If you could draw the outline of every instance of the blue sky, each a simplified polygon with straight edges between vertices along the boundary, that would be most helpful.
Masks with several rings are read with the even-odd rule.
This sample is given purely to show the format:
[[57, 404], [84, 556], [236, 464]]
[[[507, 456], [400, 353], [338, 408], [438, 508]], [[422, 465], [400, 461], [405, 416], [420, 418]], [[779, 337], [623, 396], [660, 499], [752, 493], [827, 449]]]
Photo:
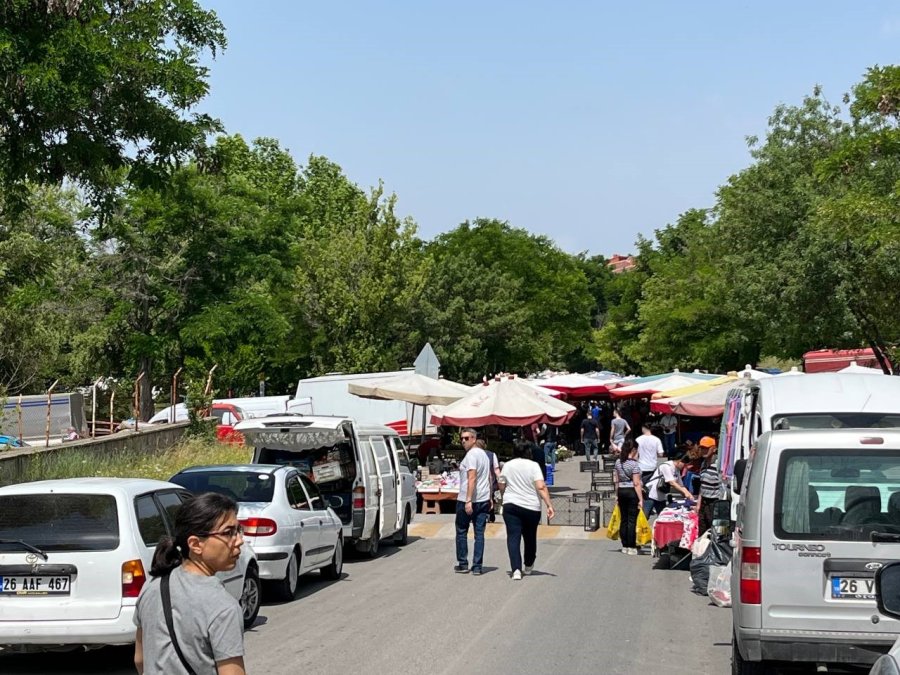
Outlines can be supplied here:
[[341, 166], [350, 179], [366, 188], [383, 179], [386, 189], [399, 195], [399, 214], [413, 217], [425, 239], [475, 217], [495, 217], [554, 239], [563, 249], [608, 255], [633, 251], [637, 234], [648, 236], [689, 208], [712, 206], [717, 186], [750, 162], [744, 137], [764, 133], [767, 118], [778, 103], [798, 103], [818, 82], [834, 104], [872, 65], [896, 63], [900, 41], [900, 5], [894, 2], [632, 2], [475, 2], [292, 2], [284, 0], [199, 0], [219, 14], [227, 29], [229, 48], [212, 63], [211, 94], [201, 107], [222, 120], [231, 134], [276, 137], [303, 165], [310, 154], [324, 155]]

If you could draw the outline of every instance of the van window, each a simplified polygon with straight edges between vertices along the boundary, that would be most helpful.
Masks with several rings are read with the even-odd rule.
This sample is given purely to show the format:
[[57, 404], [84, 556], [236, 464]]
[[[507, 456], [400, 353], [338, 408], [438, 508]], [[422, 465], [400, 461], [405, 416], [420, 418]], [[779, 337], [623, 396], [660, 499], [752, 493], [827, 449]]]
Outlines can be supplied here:
[[383, 475], [394, 473], [391, 460], [390, 461], [388, 449], [383, 438], [379, 436], [370, 439], [378, 467], [379, 473]]
[[398, 437], [391, 437], [390, 440], [396, 448], [399, 466], [407, 472], [411, 472], [411, 469], [408, 455], [403, 443]]
[[[119, 547], [119, 526], [116, 500], [114, 496], [106, 494], [18, 494], [0, 496], [0, 539], [22, 540], [45, 551], [110, 551]], [[19, 550], [9, 548], [14, 545], [0, 544], [0, 551]]]
[[841, 541], [869, 541], [872, 532], [900, 533], [900, 451], [850, 452], [843, 450], [785, 451], [781, 456], [776, 488], [775, 535], [783, 539], [817, 539]]
[[808, 413], [804, 414], [779, 414], [772, 417], [772, 429], [809, 429], [874, 428], [900, 428], [900, 415], [896, 414], [874, 413]]

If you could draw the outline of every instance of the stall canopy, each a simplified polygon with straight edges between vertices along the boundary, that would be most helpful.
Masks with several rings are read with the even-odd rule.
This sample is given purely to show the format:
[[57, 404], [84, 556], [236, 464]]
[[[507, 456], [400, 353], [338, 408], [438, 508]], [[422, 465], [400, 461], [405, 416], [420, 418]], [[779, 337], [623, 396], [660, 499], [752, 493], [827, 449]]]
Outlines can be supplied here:
[[365, 398], [405, 401], [417, 405], [448, 405], [470, 394], [470, 387], [452, 381], [432, 378], [413, 372], [400, 375], [377, 380], [349, 383], [348, 390], [351, 394]]
[[651, 400], [651, 411], [663, 413], [672, 412], [678, 415], [698, 417], [720, 417], [723, 413], [726, 400], [729, 392], [737, 387], [749, 386], [750, 378], [737, 378], [733, 376], [727, 376], [708, 384], [701, 389], [690, 392], [683, 390], [676, 396], [668, 396]]
[[567, 397], [577, 399], [605, 395], [619, 383], [619, 378], [611, 377], [600, 378], [581, 374], [574, 373], [557, 375], [542, 379], [534, 380], [532, 382], [542, 387], [554, 390]]
[[499, 376], [479, 386], [468, 396], [442, 408], [432, 411], [431, 422], [436, 425], [473, 426], [477, 427], [488, 425], [520, 426], [535, 423], [545, 423], [555, 425], [561, 425], [568, 421], [576, 411], [573, 406], [540, 393], [532, 386], [513, 376]]
[[774, 376], [770, 373], [754, 369], [752, 368], [750, 364], [747, 364], [743, 370], [737, 372], [737, 377], [743, 377], [757, 380], [772, 377]]
[[884, 375], [883, 371], [880, 369], [862, 366], [854, 362], [838, 371], [841, 373], [850, 373], [874, 375]]
[[716, 379], [723, 376], [698, 373], [682, 373], [677, 370], [672, 373], [656, 376], [652, 379], [644, 378], [612, 390], [610, 394], [613, 399], [619, 399], [649, 397], [658, 392], [665, 392], [685, 388], [703, 382]]

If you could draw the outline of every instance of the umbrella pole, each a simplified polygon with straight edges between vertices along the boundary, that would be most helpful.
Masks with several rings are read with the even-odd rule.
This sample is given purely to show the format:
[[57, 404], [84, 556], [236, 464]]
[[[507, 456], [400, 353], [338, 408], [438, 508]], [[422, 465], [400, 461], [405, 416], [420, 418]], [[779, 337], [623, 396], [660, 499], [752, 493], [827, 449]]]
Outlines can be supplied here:
[[414, 422], [415, 416], [415, 412], [416, 404], [412, 404], [412, 411], [410, 415], [408, 427], [408, 433], [407, 446], [411, 446], [412, 427]]
[[423, 404], [422, 409], [422, 422], [421, 439], [420, 443], [425, 443], [426, 427], [426, 416], [427, 406]]

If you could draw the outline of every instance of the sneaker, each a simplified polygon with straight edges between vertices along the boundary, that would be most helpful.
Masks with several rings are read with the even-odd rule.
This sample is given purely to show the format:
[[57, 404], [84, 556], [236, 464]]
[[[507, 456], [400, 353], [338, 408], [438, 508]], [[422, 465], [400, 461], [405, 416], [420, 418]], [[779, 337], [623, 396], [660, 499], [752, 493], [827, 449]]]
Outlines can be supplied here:
[[626, 554], [629, 552], [629, 549], [624, 547], [623, 546], [620, 550], [621, 553]]
[[469, 572], [469, 570], [468, 566], [462, 565], [456, 565], [453, 570], [457, 573], [464, 574]]
[[627, 554], [630, 555], [638, 555], [638, 550], [635, 548], [631, 548], [627, 550]]
[[481, 568], [473, 568], [472, 570], [472, 574], [475, 575], [482, 575], [483, 572]]
[[522, 572], [519, 570], [515, 570], [512, 574], [512, 580], [522, 580]]
[[527, 575], [531, 574], [533, 570], [533, 566], [525, 565], [523, 569], [524, 574]]

